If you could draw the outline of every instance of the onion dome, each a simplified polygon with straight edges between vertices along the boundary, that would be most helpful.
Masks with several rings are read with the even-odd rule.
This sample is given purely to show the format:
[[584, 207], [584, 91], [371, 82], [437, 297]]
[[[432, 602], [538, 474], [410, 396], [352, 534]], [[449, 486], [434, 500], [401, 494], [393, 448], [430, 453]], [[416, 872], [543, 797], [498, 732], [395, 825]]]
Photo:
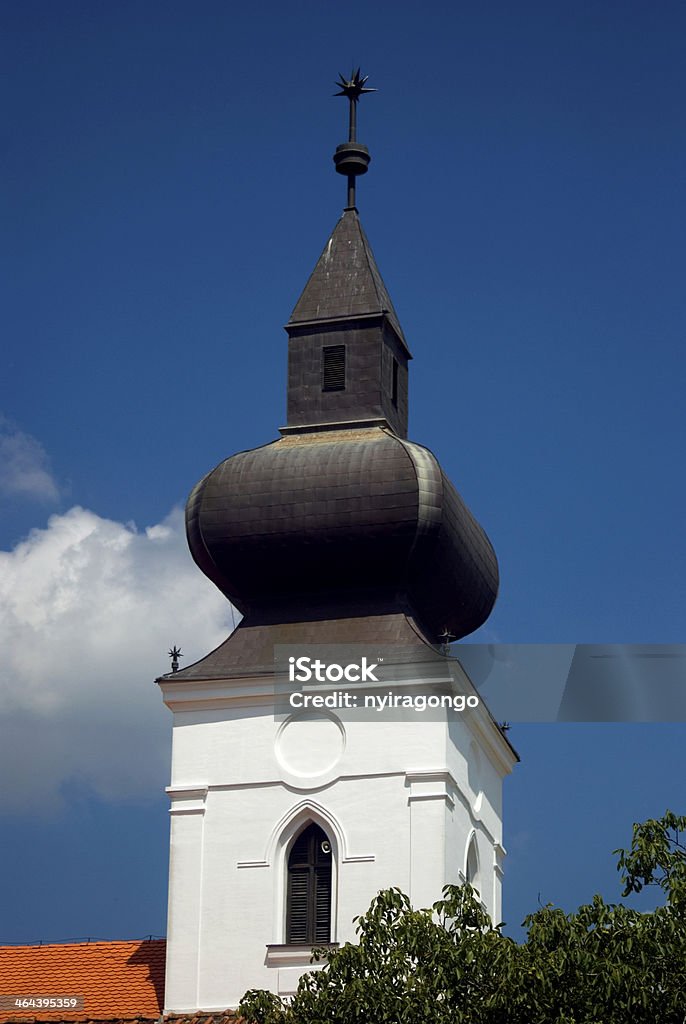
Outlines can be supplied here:
[[497, 564], [490, 543], [428, 449], [398, 437], [386, 426], [318, 431], [288, 435], [270, 445], [228, 458], [194, 489], [187, 507], [187, 527], [191, 552], [202, 570], [249, 620], [287, 621], [314, 613], [327, 618], [403, 610], [414, 617], [430, 640], [447, 633], [459, 638], [475, 630], [489, 615], [497, 589]]
[[[356, 176], [366, 171], [368, 162], [339, 147], [335, 166], [348, 177], [348, 204], [326, 245], [289, 320], [287, 422], [278, 441], [224, 460], [195, 487], [186, 506], [187, 532], [191, 554], [201, 569], [245, 616], [239, 630], [256, 624], [335, 620], [403, 614], [411, 618], [430, 642], [466, 636], [487, 620], [498, 590], [497, 560], [488, 539], [428, 449], [407, 440], [409, 348], [354, 205]], [[367, 150], [355, 141], [353, 112], [365, 81], [357, 73], [339, 83], [351, 102], [350, 148]]]

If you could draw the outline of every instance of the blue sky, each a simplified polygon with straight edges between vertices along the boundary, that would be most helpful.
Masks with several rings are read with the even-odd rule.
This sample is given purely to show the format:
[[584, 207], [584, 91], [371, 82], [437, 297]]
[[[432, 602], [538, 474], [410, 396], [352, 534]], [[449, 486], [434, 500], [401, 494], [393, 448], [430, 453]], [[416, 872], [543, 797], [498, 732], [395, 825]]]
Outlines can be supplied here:
[[[357, 192], [361, 216], [412, 350], [410, 437], [431, 447], [492, 538], [501, 563], [502, 589], [495, 612], [476, 638], [490, 642], [684, 643], [684, 263], [683, 4], [674, 3], [294, 3], [20, 2], [1, 8], [6, 117], [2, 138], [6, 342], [0, 397], [0, 627], [2, 868], [11, 885], [4, 901], [0, 941], [135, 936], [165, 932], [170, 718], [151, 680], [167, 669], [167, 647], [179, 642], [191, 662], [228, 634], [231, 610], [189, 561], [179, 512], [193, 484], [223, 457], [273, 439], [285, 418], [285, 322], [344, 204], [344, 180], [334, 173], [330, 155], [346, 133], [345, 103], [332, 97], [336, 75], [359, 63], [379, 92], [361, 103], [359, 137], [371, 147], [372, 165]], [[630, 841], [631, 822], [682, 805], [684, 725], [516, 725], [510, 734], [523, 759], [505, 790], [505, 919], [515, 926], [541, 899], [571, 909], [594, 892], [619, 896], [611, 849]]]

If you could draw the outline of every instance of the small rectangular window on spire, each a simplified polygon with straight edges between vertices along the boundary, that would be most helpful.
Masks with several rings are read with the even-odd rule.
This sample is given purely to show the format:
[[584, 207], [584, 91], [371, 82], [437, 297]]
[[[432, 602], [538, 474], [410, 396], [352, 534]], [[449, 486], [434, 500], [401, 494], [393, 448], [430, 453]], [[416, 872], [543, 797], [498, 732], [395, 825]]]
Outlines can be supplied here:
[[322, 352], [322, 391], [328, 391], [345, 390], [345, 345], [323, 347]]
[[397, 408], [398, 400], [398, 374], [399, 368], [398, 363], [395, 358], [393, 358], [392, 365], [392, 389], [391, 396], [393, 405]]

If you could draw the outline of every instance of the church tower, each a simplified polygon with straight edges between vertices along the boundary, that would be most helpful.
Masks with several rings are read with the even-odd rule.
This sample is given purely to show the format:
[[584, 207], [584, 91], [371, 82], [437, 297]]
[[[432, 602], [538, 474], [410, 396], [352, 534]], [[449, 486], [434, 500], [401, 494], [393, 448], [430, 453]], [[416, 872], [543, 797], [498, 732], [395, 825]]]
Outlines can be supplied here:
[[[236, 1006], [246, 989], [262, 987], [287, 996], [310, 965], [311, 947], [355, 941], [353, 917], [364, 912], [379, 889], [398, 885], [418, 908], [435, 902], [445, 884], [471, 880], [492, 918], [499, 920], [503, 854], [501, 788], [517, 757], [456, 660], [446, 655], [446, 641], [466, 636], [487, 620], [498, 591], [497, 561], [488, 539], [428, 448], [407, 440], [409, 348], [355, 208], [356, 178], [367, 171], [370, 153], [356, 139], [357, 102], [366, 89], [358, 70], [338, 85], [349, 102], [349, 138], [335, 152], [336, 170], [347, 178], [347, 204], [288, 321], [288, 419], [278, 440], [228, 458], [197, 483], [186, 512], [189, 548], [197, 564], [243, 615], [241, 623], [220, 647], [195, 664], [158, 679], [166, 705], [173, 711], [170, 871], [165, 1012], [217, 1011]], [[400, 710], [392, 716], [283, 697], [299, 687], [291, 680], [293, 659], [323, 650], [364, 652], [384, 662], [383, 690], [423, 696], [450, 691], [461, 713], [443, 705], [430, 714]], [[352, 682], [346, 690], [369, 694], [375, 687]]]

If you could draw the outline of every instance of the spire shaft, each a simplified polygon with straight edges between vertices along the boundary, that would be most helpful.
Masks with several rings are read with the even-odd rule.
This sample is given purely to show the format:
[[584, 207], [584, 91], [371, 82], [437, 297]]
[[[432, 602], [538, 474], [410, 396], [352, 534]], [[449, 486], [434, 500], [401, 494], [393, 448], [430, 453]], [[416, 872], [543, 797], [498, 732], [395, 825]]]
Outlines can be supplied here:
[[361, 76], [359, 68], [352, 71], [349, 80], [339, 74], [339, 92], [334, 95], [347, 96], [349, 103], [349, 137], [347, 142], [338, 146], [334, 155], [336, 170], [347, 177], [347, 209], [354, 209], [356, 201], [356, 176], [367, 172], [370, 157], [367, 148], [357, 142], [357, 105], [360, 95], [377, 90], [364, 87], [368, 76]]
[[355, 175], [349, 174], [347, 180], [347, 202], [346, 209], [354, 209], [356, 206], [356, 196]]
[[356, 120], [357, 100], [349, 96], [349, 142], [356, 142]]

